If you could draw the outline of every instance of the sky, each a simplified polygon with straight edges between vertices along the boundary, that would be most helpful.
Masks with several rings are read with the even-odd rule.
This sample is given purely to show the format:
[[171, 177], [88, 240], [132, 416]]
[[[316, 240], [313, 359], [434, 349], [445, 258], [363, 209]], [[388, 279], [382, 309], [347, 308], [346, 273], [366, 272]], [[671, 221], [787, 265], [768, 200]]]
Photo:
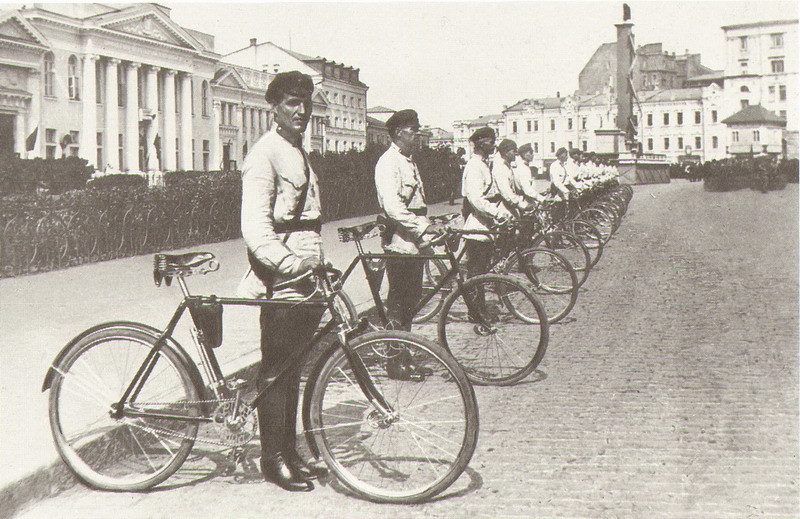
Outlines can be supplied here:
[[[164, 1], [160, 3], [172, 9], [171, 18], [182, 26], [215, 35], [215, 50], [222, 55], [247, 46], [251, 37], [272, 42], [305, 54], [322, 57], [360, 69], [360, 79], [368, 85], [367, 106], [383, 105], [394, 109], [415, 108], [423, 124], [450, 129], [453, 121], [502, 112], [503, 108], [525, 98], [572, 94], [578, 86], [578, 74], [600, 44], [616, 40], [615, 24], [622, 21], [622, 1], [480, 2], [288, 2], [207, 3]], [[665, 51], [700, 53], [703, 64], [715, 70], [724, 68], [725, 52], [722, 25], [798, 17], [798, 1], [630, 1], [636, 45], [662, 41]]]

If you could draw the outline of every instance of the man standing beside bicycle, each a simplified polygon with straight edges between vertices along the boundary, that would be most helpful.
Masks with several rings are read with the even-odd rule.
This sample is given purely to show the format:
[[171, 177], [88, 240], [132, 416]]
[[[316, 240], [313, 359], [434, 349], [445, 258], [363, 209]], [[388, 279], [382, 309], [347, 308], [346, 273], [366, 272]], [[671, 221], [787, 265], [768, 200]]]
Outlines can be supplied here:
[[556, 155], [557, 160], [550, 164], [548, 172], [551, 184], [550, 192], [560, 203], [556, 204], [553, 209], [553, 218], [557, 221], [562, 219], [566, 214], [566, 206], [568, 202], [572, 185], [571, 178], [567, 165], [568, 151], [562, 147], [557, 150]]
[[[383, 251], [397, 256], [386, 260], [386, 269], [388, 284], [387, 315], [390, 325], [396, 329], [410, 331], [415, 307], [421, 298], [424, 262], [410, 256], [420, 253], [418, 245], [424, 234], [441, 234], [446, 230], [444, 225], [431, 222], [427, 217], [427, 209], [424, 189], [418, 168], [411, 154], [418, 148], [420, 125], [417, 113], [409, 108], [395, 113], [387, 120], [386, 124], [392, 143], [380, 158], [375, 167], [375, 182], [378, 201], [386, 219], [383, 234]], [[387, 362], [387, 374], [390, 378], [406, 380], [420, 375], [418, 366], [414, 365], [406, 350]]]
[[[310, 120], [314, 87], [311, 77], [297, 71], [278, 73], [266, 90], [266, 101], [271, 104], [275, 119], [272, 127], [253, 147], [245, 159], [242, 170], [242, 200], [241, 217], [242, 233], [247, 249], [250, 266], [239, 287], [239, 296], [250, 298], [295, 299], [305, 297], [314, 288], [298, 286], [273, 293], [272, 285], [312, 270], [320, 264], [322, 256], [320, 229], [320, 201], [316, 176], [302, 147], [303, 134]], [[288, 372], [272, 386], [258, 406], [261, 446], [261, 468], [265, 479], [289, 491], [308, 491], [314, 488], [311, 478], [319, 475], [319, 470], [305, 464], [296, 449], [296, 420], [300, 377], [299, 367]], [[304, 346], [310, 342], [324, 312], [322, 307], [276, 305], [262, 307], [260, 320], [262, 358], [258, 382], [259, 391], [280, 372], [282, 362], [296, 349]]]

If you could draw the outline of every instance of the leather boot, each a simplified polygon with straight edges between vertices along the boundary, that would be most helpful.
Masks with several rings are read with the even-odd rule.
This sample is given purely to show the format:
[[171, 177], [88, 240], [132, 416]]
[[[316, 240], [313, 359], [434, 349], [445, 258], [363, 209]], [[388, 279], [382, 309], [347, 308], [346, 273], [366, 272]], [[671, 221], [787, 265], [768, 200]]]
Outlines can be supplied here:
[[294, 492], [303, 491], [310, 491], [314, 489], [313, 483], [306, 477], [302, 475], [289, 464], [282, 453], [278, 453], [268, 457], [262, 456], [260, 464], [263, 475], [266, 481], [274, 483], [285, 490]]
[[295, 450], [285, 453], [288, 464], [298, 473], [309, 479], [316, 479], [325, 476], [328, 472], [326, 468], [313, 466], [306, 463], [303, 459]]

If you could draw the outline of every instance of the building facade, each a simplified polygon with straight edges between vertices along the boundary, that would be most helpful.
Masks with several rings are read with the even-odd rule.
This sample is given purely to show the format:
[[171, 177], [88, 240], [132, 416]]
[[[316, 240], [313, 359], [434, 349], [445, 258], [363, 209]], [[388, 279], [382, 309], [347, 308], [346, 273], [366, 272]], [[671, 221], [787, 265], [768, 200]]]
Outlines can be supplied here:
[[492, 115], [482, 116], [476, 119], [454, 121], [453, 126], [453, 146], [456, 152], [460, 149], [464, 150], [468, 159], [472, 154], [472, 147], [469, 138], [476, 129], [486, 126], [490, 127], [494, 129], [499, 139], [505, 137], [505, 121], [504, 114], [494, 114]]
[[[0, 152], [18, 153], [22, 158], [80, 156], [100, 171], [133, 173], [181, 170], [213, 170], [237, 167], [258, 138], [268, 130], [273, 120], [263, 94], [277, 71], [297, 69], [311, 74], [315, 81], [312, 117], [305, 140], [307, 150], [332, 151], [363, 147], [366, 140], [366, 122], [360, 131], [356, 128], [329, 128], [335, 109], [325, 91], [326, 86], [358, 81], [357, 77], [328, 79], [325, 73], [290, 55], [283, 68], [267, 59], [271, 66], [254, 68], [244, 64], [237, 53], [229, 61], [214, 51], [214, 36], [180, 27], [170, 19], [170, 9], [156, 4], [35, 4], [30, 8], [0, 13]], [[366, 86], [350, 87], [337, 89], [360, 92], [363, 117], [365, 121]], [[344, 97], [352, 114], [359, 113], [356, 93]], [[359, 127], [358, 115], [349, 115], [347, 125]]]
[[759, 105], [785, 119], [786, 123], [785, 134], [787, 154], [794, 157], [798, 155], [798, 42], [798, 19], [784, 20], [723, 26], [726, 48], [726, 59], [724, 75], [725, 94], [724, 99], [726, 117], [734, 114], [749, 106]]

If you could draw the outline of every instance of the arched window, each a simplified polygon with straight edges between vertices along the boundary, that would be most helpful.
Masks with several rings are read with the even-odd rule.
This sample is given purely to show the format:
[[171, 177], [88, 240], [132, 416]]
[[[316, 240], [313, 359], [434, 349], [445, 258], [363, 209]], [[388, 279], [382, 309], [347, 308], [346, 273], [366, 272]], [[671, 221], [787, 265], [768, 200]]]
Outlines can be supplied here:
[[202, 116], [208, 116], [209, 114], [208, 108], [209, 94], [208, 88], [209, 88], [207, 81], [203, 81], [202, 86]]
[[748, 87], [743, 85], [740, 89], [741, 92], [747, 92], [749, 93], [750, 91]]
[[52, 52], [47, 52], [44, 56], [44, 96], [54, 96], [55, 72], [55, 60]]
[[70, 55], [68, 62], [68, 93], [70, 99], [75, 100], [80, 100], [79, 83], [79, 62], [75, 55]]

